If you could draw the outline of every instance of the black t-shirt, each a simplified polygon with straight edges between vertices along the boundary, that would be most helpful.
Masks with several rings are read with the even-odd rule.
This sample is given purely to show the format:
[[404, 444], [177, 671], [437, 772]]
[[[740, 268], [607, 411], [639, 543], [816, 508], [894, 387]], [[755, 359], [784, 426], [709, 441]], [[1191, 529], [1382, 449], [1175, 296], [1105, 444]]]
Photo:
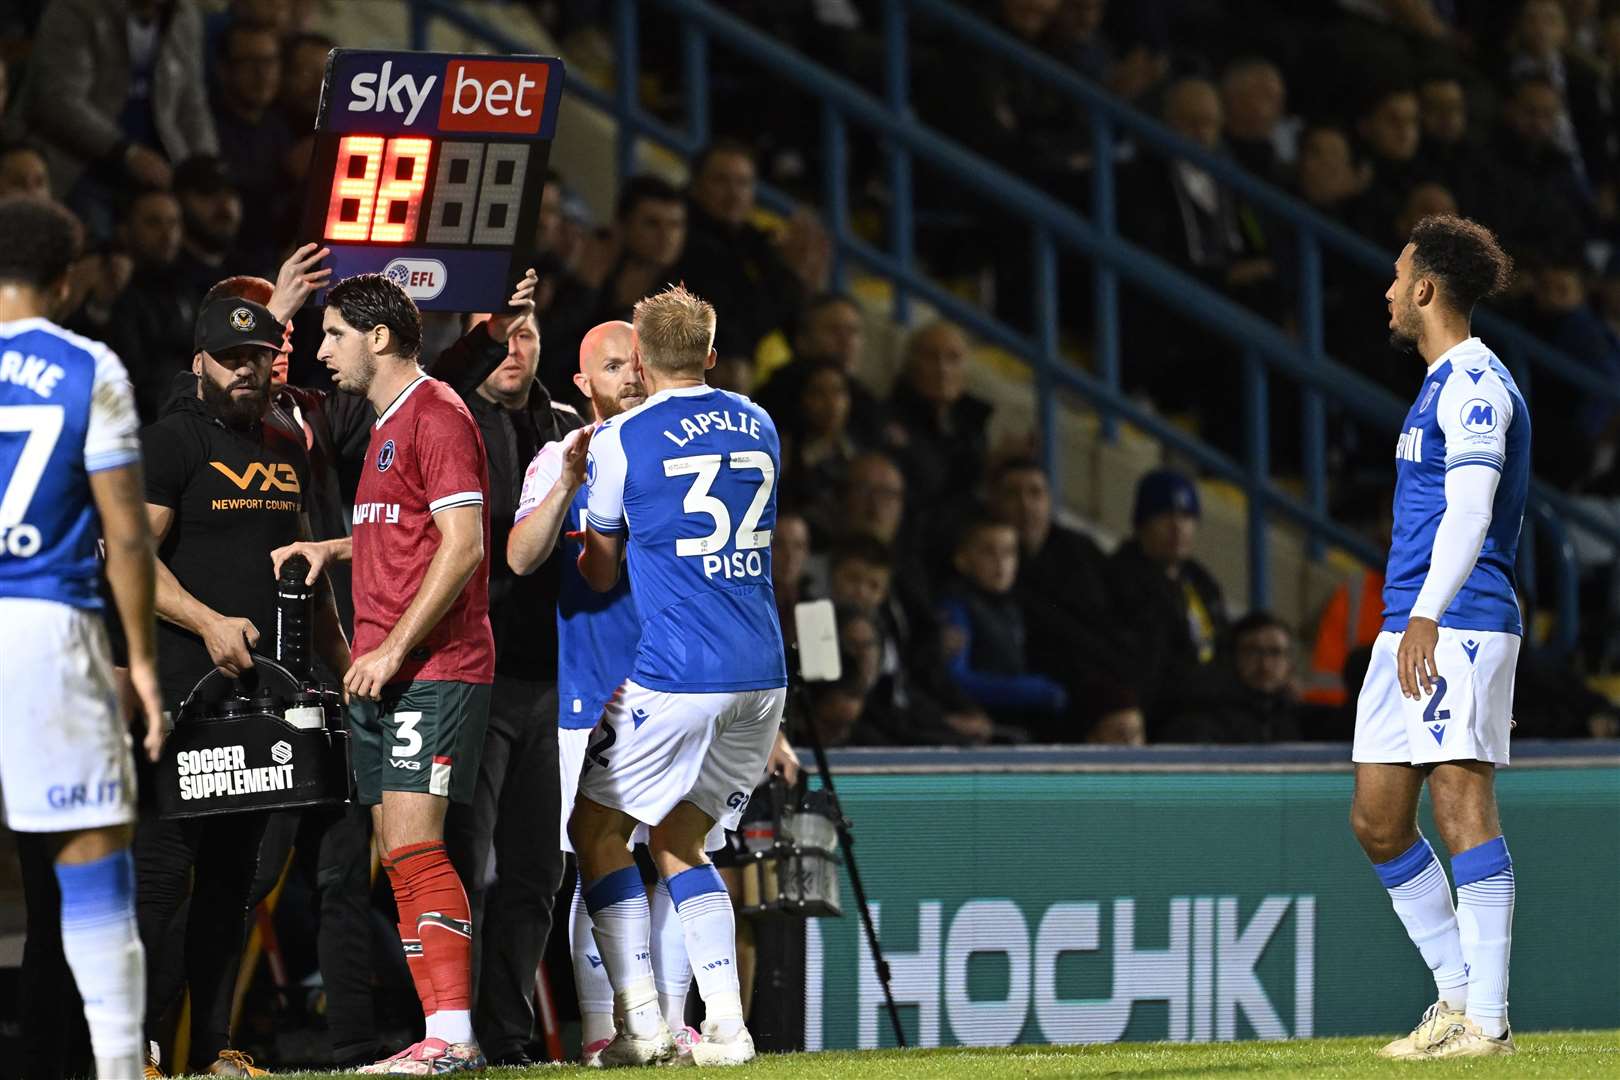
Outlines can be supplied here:
[[[162, 417], [142, 432], [147, 503], [173, 508], [173, 518], [157, 554], [191, 596], [223, 616], [248, 618], [261, 635], [256, 651], [269, 657], [275, 653], [275, 584], [269, 552], [297, 540], [304, 491], [310, 478], [302, 436], [263, 424], [248, 432], [230, 429], [207, 413], [200, 401], [181, 392], [171, 401]], [[201, 637], [160, 619], [158, 626], [158, 667], [165, 707], [174, 709], [213, 665]]]

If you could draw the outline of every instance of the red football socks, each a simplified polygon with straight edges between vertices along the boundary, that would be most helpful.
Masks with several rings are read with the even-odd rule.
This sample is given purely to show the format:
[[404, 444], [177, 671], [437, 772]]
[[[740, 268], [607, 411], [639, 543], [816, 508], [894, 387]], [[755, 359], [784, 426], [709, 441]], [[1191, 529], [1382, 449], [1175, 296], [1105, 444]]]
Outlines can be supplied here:
[[400, 933], [426, 1017], [440, 1010], [471, 1010], [471, 919], [467, 896], [441, 841], [402, 846], [388, 853], [387, 866], [400, 910]]

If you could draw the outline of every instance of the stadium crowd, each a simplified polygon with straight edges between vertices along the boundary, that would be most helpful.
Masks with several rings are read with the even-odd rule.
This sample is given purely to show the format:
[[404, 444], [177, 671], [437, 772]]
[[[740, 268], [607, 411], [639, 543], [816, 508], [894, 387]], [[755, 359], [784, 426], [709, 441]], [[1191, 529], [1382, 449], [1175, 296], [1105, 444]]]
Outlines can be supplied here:
[[[1379, 574], [1340, 590], [1305, 648], [1287, 623], [1264, 611], [1235, 618], [1219, 583], [1197, 559], [1201, 502], [1192, 477], [1167, 467], [1139, 479], [1129, 535], [1108, 551], [1094, 532], [1062, 516], [1030, 439], [992, 443], [989, 406], [966, 389], [972, 341], [958, 326], [936, 321], [910, 330], [892, 387], [870, 371], [868, 314], [852, 296], [829, 291], [830, 239], [809, 210], [763, 226], [754, 193], [761, 174], [809, 197], [814, 175], [793, 135], [816, 126], [756, 120], [808, 114], [779, 88], [737, 73], [729, 99], [773, 104], [715, 118], [722, 137], [693, 159], [685, 188], [648, 174], [622, 183], [612, 221], [594, 221], [554, 159], [531, 249], [534, 321], [428, 317], [421, 355], [470, 404], [489, 453], [497, 678], [491, 737], [504, 768], [556, 756], [528, 698], [556, 681], [555, 574], [518, 577], [502, 561], [525, 466], [539, 448], [589, 419], [591, 400], [576, 380], [586, 333], [672, 281], [713, 302], [720, 316], [713, 384], [754, 397], [783, 432], [782, 509], [772, 542], [776, 594], [788, 636], [795, 602], [825, 598], [835, 603], [845, 677], [814, 689], [808, 720], [830, 746], [1345, 740], [1377, 591]], [[1535, 331], [1608, 376], [1620, 371], [1620, 8], [1591, 1], [1341, 0], [1308, 12], [1281, 0], [994, 0], [983, 11], [1007, 30], [1388, 248], [1398, 246], [1418, 216], [1455, 208], [1496, 226], [1522, 267], [1509, 306]], [[77, 215], [87, 239], [64, 326], [110, 345], [129, 369], [142, 419], [159, 431], [187, 395], [199, 316], [209, 295], [245, 297], [293, 324], [265, 422], [303, 435], [309, 454], [308, 515], [318, 539], [345, 534], [371, 414], [336, 392], [315, 356], [321, 312], [305, 305], [320, 260], [298, 231], [309, 134], [329, 40], [306, 29], [311, 5], [290, 0], [237, 0], [207, 13], [196, 0], [33, 0], [0, 17], [0, 194], [55, 200]], [[1262, 216], [1193, 166], [1132, 155], [1121, 224], [1126, 235], [1273, 318], [1287, 319], [1290, 251]], [[991, 61], [961, 79], [940, 50], [919, 52], [918, 99], [926, 120], [1083, 207], [1090, 159], [1084, 116], [1021, 71]], [[1204, 404], [1224, 399], [1219, 365], [1200, 362], [1206, 337], [1140, 304], [1127, 306], [1128, 385], [1167, 413], [1189, 412], [1215, 442], [1237, 437]], [[1340, 354], [1407, 396], [1411, 370], [1385, 343], [1379, 300], [1387, 282], [1329, 264], [1327, 331]], [[854, 73], [875, 76], [880, 51], [870, 3], [782, 4], [733, 0], [727, 5], [808, 49], [845, 48]], [[495, 845], [508, 894], [488, 897], [492, 926], [517, 884], [549, 899], [563, 872], [497, 823], [544, 810], [495, 785], [451, 857], [482, 868]], [[1022, 271], [941, 194], [923, 255], [939, 274], [994, 281], [984, 298], [1010, 319], [1025, 318]], [[1567, 402], [1581, 422], [1538, 431], [1537, 470], [1596, 494], [1615, 490], [1615, 417]], [[1526, 648], [1519, 687], [1540, 686], [1540, 735], [1614, 735], [1616, 710]], [[219, 1003], [220, 955], [198, 957], [234, 928], [175, 927], [184, 884], [164, 896], [153, 939], [186, 935], [192, 965], [171, 961], [150, 1010], [157, 1021], [188, 978], [194, 995]], [[341, 872], [365, 846], [363, 815], [324, 822], [308, 853], [310, 899], [337, 911], [369, 885]], [[196, 883], [232, 910], [269, 892], [264, 868], [207, 858], [242, 837], [167, 837], [166, 877], [205, 865], [231, 879]], [[369, 1061], [376, 1030], [361, 984], [332, 1016], [335, 1058]], [[1334, 442], [1346, 472], [1388, 484], [1387, 441], [1340, 426]], [[193, 1004], [193, 1064], [230, 1063], [228, 1010], [200, 1018]], [[536, 4], [564, 39], [601, 32], [605, 4]], [[249, 838], [283, 857], [296, 820]], [[1069, 331], [1085, 329], [1087, 289], [1070, 287]], [[357, 947], [322, 924], [322, 961]], [[335, 581], [339, 618], [353, 620], [343, 581]], [[528, 995], [533, 971], [501, 976]]]

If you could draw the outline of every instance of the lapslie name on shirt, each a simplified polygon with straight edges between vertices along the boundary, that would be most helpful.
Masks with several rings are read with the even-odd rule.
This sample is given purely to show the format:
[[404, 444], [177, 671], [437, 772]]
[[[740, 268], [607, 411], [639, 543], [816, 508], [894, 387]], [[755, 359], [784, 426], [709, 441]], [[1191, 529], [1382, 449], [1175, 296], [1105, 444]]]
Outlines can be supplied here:
[[709, 411], [689, 417], [682, 417], [679, 423], [686, 438], [678, 437], [673, 431], [667, 429], [662, 433], [678, 447], [684, 447], [691, 441], [704, 435], [713, 430], [731, 431], [748, 435], [757, 440], [761, 437], [758, 419], [742, 411]]

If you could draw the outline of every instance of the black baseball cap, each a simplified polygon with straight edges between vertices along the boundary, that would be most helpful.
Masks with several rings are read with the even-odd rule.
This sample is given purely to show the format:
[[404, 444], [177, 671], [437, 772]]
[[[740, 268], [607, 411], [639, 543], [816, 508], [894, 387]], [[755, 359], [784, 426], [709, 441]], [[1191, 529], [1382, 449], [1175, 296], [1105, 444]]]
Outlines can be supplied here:
[[233, 297], [222, 297], [208, 304], [200, 311], [195, 324], [194, 351], [216, 354], [241, 346], [260, 346], [276, 351], [281, 350], [285, 327], [263, 306], [250, 300]]

